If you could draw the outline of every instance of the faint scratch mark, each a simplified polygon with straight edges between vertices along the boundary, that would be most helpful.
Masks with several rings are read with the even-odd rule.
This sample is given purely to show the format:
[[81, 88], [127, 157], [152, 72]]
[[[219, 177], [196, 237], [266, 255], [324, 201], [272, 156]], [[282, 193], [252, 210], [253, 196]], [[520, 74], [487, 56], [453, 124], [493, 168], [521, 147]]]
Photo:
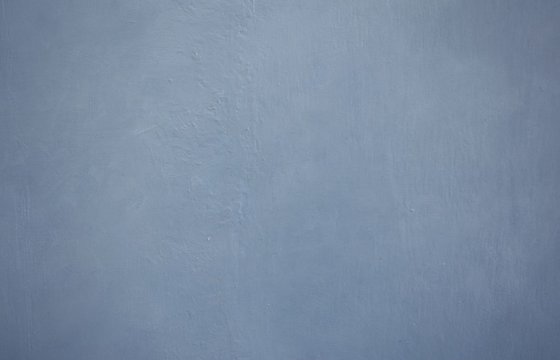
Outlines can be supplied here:
[[154, 130], [158, 128], [160, 126], [158, 125], [154, 125], [147, 128], [136, 130], [134, 133], [135, 136], [139, 136], [143, 134]]

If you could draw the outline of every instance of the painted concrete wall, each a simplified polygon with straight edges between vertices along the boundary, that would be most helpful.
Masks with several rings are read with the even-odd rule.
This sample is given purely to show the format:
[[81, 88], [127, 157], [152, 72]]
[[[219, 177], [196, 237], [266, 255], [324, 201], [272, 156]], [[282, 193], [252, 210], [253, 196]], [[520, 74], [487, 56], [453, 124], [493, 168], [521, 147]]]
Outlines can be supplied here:
[[560, 359], [560, 6], [554, 0], [393, 0], [199, 0], [1, 0], [0, 11], [0, 359], [104, 359], [252, 359], [256, 360], [327, 359]]

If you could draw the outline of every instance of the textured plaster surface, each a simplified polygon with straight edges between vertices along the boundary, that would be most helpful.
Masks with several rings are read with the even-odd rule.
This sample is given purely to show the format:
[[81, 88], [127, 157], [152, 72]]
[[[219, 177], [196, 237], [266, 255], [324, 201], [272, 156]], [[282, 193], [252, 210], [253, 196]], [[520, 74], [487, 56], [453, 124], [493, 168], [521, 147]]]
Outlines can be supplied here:
[[0, 0], [0, 360], [53, 360], [232, 359], [245, 360], [474, 359], [560, 359], [560, 7], [558, 1], [436, 0], [203, 0]]

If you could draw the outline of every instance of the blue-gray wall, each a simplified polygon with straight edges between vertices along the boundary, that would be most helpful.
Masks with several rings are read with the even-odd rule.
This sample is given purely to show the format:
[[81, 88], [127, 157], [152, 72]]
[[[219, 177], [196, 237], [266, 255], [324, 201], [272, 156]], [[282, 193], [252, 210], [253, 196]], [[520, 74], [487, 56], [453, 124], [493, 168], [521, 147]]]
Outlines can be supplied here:
[[214, 359], [261, 360], [560, 359], [560, 2], [553, 0], [198, 0], [1, 0], [0, 9], [0, 360], [68, 360]]

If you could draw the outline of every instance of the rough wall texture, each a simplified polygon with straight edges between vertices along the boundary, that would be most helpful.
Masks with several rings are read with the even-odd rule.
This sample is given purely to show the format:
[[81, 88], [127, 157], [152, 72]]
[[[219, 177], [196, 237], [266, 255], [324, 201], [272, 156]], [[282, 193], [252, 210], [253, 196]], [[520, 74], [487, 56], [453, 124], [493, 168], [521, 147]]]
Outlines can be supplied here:
[[0, 31], [0, 360], [224, 359], [279, 360], [338, 359], [560, 359], [560, 7], [558, 1], [524, 0], [289, 0], [1, 0]]

